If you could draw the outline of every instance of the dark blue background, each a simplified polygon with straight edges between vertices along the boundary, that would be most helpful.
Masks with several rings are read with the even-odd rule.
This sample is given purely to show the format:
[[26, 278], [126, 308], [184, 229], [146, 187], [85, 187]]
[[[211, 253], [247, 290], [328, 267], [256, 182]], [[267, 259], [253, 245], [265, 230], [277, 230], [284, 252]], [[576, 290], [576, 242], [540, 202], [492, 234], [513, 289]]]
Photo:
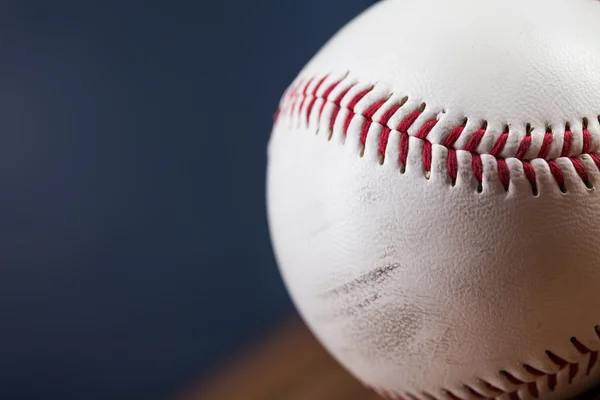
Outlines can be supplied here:
[[269, 242], [264, 203], [265, 152], [273, 114], [282, 91], [325, 40], [369, 4], [370, 0], [230, 1], [219, 2], [50, 2], [0, 7], [0, 398], [84, 399], [162, 398], [201, 377], [206, 371], [293, 310], [276, 269]]

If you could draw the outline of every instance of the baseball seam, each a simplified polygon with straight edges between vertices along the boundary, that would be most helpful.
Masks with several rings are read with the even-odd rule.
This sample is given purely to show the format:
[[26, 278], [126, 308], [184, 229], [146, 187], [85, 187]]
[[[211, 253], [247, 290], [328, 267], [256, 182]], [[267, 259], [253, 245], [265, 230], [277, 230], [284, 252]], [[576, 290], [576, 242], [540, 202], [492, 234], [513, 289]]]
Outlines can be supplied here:
[[[498, 371], [507, 385], [511, 386], [513, 390], [504, 390], [482, 379], [478, 379], [485, 389], [484, 391], [465, 384], [463, 386], [469, 397], [462, 397], [452, 391], [445, 389], [440, 390], [444, 394], [444, 398], [435, 396], [429, 392], [423, 391], [418, 396], [413, 393], [407, 392], [401, 393], [364, 384], [370, 389], [376, 392], [387, 400], [439, 400], [443, 399], [452, 400], [498, 399], [502, 396], [508, 396], [508, 400], [522, 400], [521, 392], [525, 391], [531, 398], [537, 399], [546, 391], [554, 392], [559, 384], [558, 373], [567, 370], [568, 376], [567, 384], [572, 384], [575, 379], [583, 373], [588, 377], [597, 364], [599, 351], [592, 351], [573, 336], [570, 341], [580, 355], [589, 357], [585, 366], [585, 359], [572, 363], [548, 350], [546, 354], [550, 361], [558, 367], [556, 372], [545, 372], [528, 364], [522, 364], [522, 368], [528, 375], [536, 377], [530, 381], [518, 377], [516, 373], [511, 373], [505, 370]], [[600, 326], [594, 326], [595, 334], [600, 338]]]
[[[588, 169], [593, 164], [600, 171], [600, 155], [594, 151], [593, 138], [588, 128], [589, 119], [583, 118], [577, 141], [569, 123], [565, 123], [559, 157], [550, 157], [552, 146], [556, 147], [555, 135], [551, 127], [547, 127], [538, 150], [532, 151], [532, 126], [526, 123], [526, 134], [517, 145], [512, 155], [505, 155], [510, 132], [508, 126], [496, 139], [488, 153], [478, 150], [489, 125], [484, 121], [481, 127], [469, 135], [466, 128], [467, 117], [461, 125], [446, 129], [439, 142], [433, 143], [428, 135], [439, 124], [440, 118], [430, 118], [425, 114], [426, 104], [411, 105], [407, 96], [396, 102], [389, 102], [392, 96], [380, 98], [370, 95], [374, 90], [373, 86], [361, 89], [357, 83], [349, 80], [347, 75], [326, 85], [329, 75], [300, 80], [287, 90], [274, 117], [276, 125], [283, 117], [292, 122], [309, 124], [312, 119], [328, 128], [330, 141], [336, 126], [346, 137], [354, 119], [361, 116], [360, 139], [364, 150], [372, 125], [378, 125], [381, 129], [378, 148], [380, 162], [384, 163], [391, 133], [395, 131], [399, 134], [398, 153], [400, 172], [404, 174], [410, 150], [410, 138], [422, 141], [421, 158], [426, 180], [430, 178], [432, 166], [432, 145], [442, 145], [447, 151], [447, 161], [446, 170], [454, 186], [458, 178], [459, 167], [457, 151], [470, 152], [472, 172], [479, 184], [478, 191], [483, 192], [483, 155], [492, 156], [495, 161], [498, 178], [507, 192], [511, 182], [511, 174], [506, 159], [517, 159], [522, 166], [524, 176], [531, 185], [533, 195], [537, 195], [537, 177], [532, 161], [539, 160], [545, 162], [557, 185], [563, 193], [567, 193], [564, 172], [559, 159], [569, 160], [581, 182], [590, 190], [594, 189]], [[465, 395], [445, 389], [440, 390], [444, 397], [435, 396], [424, 390], [418, 394], [406, 392], [402, 393], [366, 385], [388, 400], [460, 400], [497, 399], [507, 395], [509, 400], [522, 400], [523, 393], [536, 399], [545, 391], [555, 391], [561, 383], [557, 375], [562, 371], [568, 374], [568, 385], [583, 373], [588, 377], [598, 363], [599, 351], [589, 349], [573, 336], [570, 341], [582, 358], [576, 362], [570, 362], [548, 349], [545, 354], [558, 370], [548, 372], [523, 363], [519, 372], [498, 371], [507, 389], [491, 384], [488, 380], [478, 379], [481, 387], [476, 388], [471, 385], [462, 384]], [[398, 113], [403, 116], [395, 126], [391, 122]], [[597, 324], [593, 329], [600, 340], [600, 328]], [[329, 105], [330, 115], [324, 111]], [[575, 146], [576, 140], [580, 149]]]
[[[338, 120], [343, 119], [342, 131], [345, 137], [355, 117], [362, 117], [360, 140], [364, 147], [372, 125], [380, 125], [379, 152], [380, 162], [384, 163], [391, 133], [396, 130], [399, 134], [399, 145], [398, 160], [403, 174], [410, 149], [410, 138], [415, 138], [422, 142], [421, 160], [425, 171], [425, 178], [429, 179], [432, 166], [432, 142], [428, 136], [440, 121], [439, 117], [431, 119], [425, 115], [426, 103], [416, 106], [408, 106], [408, 96], [395, 104], [388, 101], [391, 97], [378, 99], [368, 95], [374, 91], [374, 85], [357, 91], [358, 84], [347, 79], [347, 75], [325, 86], [329, 75], [302, 80], [287, 90], [275, 115], [275, 123], [283, 116], [308, 123], [315, 112], [318, 123], [328, 124], [330, 139]], [[583, 184], [590, 190], [594, 189], [588, 170], [589, 160], [600, 170], [600, 154], [593, 151], [593, 139], [588, 128], [588, 118], [581, 118], [581, 132], [576, 136], [581, 145], [580, 151], [574, 148], [575, 136], [569, 123], [565, 125], [559, 157], [549, 157], [552, 148], [556, 146], [555, 134], [551, 126], [547, 127], [538, 151], [531, 156], [532, 144], [532, 124], [526, 124], [526, 135], [522, 138], [513, 155], [503, 157], [510, 135], [509, 127], [505, 126], [503, 133], [498, 136], [490, 151], [485, 153], [478, 150], [488, 130], [487, 121], [483, 121], [482, 126], [467, 137], [466, 126], [469, 117], [465, 117], [462, 124], [446, 130], [440, 142], [434, 144], [443, 146], [447, 151], [447, 161], [446, 170], [454, 187], [458, 178], [459, 166], [457, 151], [470, 152], [472, 171], [478, 183], [478, 193], [483, 191], [484, 170], [482, 156], [489, 155], [495, 160], [498, 178], [507, 192], [510, 188], [511, 175], [507, 160], [516, 159], [521, 163], [524, 176], [531, 185], [533, 195], [537, 196], [537, 175], [531, 161], [543, 160], [547, 165], [548, 169], [563, 194], [567, 192], [563, 168], [557, 160], [564, 159], [569, 161]], [[392, 125], [391, 120], [400, 111], [404, 116], [397, 125]], [[326, 106], [330, 106], [332, 110], [328, 121], [323, 120]], [[363, 100], [369, 103], [361, 104], [362, 112], [356, 106]], [[464, 142], [463, 146], [457, 148], [457, 142]], [[340, 115], [345, 111], [345, 116]]]

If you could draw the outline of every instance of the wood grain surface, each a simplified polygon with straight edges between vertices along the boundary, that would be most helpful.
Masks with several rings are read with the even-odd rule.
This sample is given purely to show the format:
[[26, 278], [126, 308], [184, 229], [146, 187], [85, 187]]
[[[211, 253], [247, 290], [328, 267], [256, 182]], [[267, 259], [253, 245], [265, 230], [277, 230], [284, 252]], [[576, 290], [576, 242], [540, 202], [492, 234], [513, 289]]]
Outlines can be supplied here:
[[[299, 319], [293, 318], [233, 360], [229, 365], [216, 369], [214, 373], [197, 386], [184, 391], [183, 395], [174, 396], [178, 400], [381, 400], [379, 396], [363, 387], [340, 366], [323, 348]], [[600, 400], [600, 391], [596, 391], [576, 400]]]

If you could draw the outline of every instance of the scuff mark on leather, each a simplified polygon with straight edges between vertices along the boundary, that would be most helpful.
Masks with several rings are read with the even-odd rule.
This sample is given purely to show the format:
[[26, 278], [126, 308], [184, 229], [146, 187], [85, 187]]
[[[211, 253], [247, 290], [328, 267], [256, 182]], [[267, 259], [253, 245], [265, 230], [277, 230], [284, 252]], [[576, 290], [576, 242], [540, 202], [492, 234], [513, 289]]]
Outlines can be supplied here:
[[343, 285], [323, 293], [322, 297], [327, 298], [334, 296], [337, 297], [344, 294], [348, 294], [358, 289], [375, 284], [381, 283], [396, 270], [402, 266], [396, 262], [385, 266], [377, 268]]

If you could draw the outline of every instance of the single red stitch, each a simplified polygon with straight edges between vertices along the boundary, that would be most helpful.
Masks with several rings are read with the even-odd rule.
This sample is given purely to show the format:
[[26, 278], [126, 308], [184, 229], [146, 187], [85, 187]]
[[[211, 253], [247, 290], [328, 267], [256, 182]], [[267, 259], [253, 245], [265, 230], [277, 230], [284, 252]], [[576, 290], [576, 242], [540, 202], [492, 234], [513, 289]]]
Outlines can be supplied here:
[[450, 133], [444, 142], [444, 147], [448, 148], [449, 149], [454, 146], [455, 143], [459, 138], [462, 134], [464, 128], [463, 126], [459, 126], [450, 132]]
[[520, 145], [519, 149], [517, 153], [516, 158], [520, 160], [523, 160], [530, 146], [531, 142], [531, 136], [527, 136], [525, 137], [524, 137]]
[[497, 167], [500, 180], [504, 186], [505, 190], [508, 190], [510, 182], [510, 174], [506, 161], [503, 159], [497, 159]]
[[306, 120], [307, 124], [309, 123], [309, 119], [312, 112], [312, 110], [318, 98], [317, 95], [320, 88], [328, 77], [328, 74], [321, 79], [319, 80], [317, 84], [314, 88], [312, 92], [312, 97], [306, 110]]
[[361, 133], [360, 139], [363, 145], [365, 146], [368, 133], [369, 130], [372, 124], [372, 121], [370, 120], [366, 120], [363, 125]]
[[293, 111], [296, 104], [299, 99], [298, 93], [304, 82], [304, 81], [305, 80], [301, 79], [297, 82], [296, 86], [293, 86], [289, 93], [288, 98], [283, 101], [284, 108], [287, 114], [288, 108], [289, 108], [291, 114], [293, 114]]
[[408, 134], [409, 129], [416, 120], [421, 114], [421, 112], [419, 111], [415, 111], [407, 116], [402, 120], [398, 126], [397, 130], [401, 133], [404, 134]]
[[436, 125], [439, 122], [436, 120], [431, 120], [427, 122], [419, 129], [419, 130], [416, 135], [417, 139], [425, 140], [430, 132]]
[[382, 155], [385, 155], [388, 143], [390, 132], [391, 134], [391, 130], [388, 126], [384, 127], [381, 135], [380, 140], [379, 150]]
[[356, 114], [352, 111], [350, 111], [347, 115], [345, 120], [344, 122], [343, 131], [344, 135], [347, 135], [349, 127], [353, 118]]
[[532, 185], [536, 185], [537, 183], [535, 171], [533, 167], [530, 162], [526, 161], [522, 162], [524, 172], [526, 177], [531, 184]]
[[588, 172], [584, 165], [579, 159], [572, 157], [569, 158], [573, 165], [576, 171], [584, 183], [588, 183], [589, 179]]
[[330, 96], [333, 91], [341, 82], [341, 80], [330, 85], [325, 91], [322, 97], [322, 98], [326, 100], [321, 104], [318, 115], [318, 118], [321, 119], [326, 105], [327, 105], [327, 100]]
[[329, 130], [332, 131], [335, 125], [335, 122], [342, 108], [342, 102], [348, 93], [355, 85], [351, 85], [351, 86], [343, 90], [333, 102], [335, 106], [331, 115], [331, 117], [329, 120]]
[[394, 105], [388, 109], [381, 117], [379, 121], [380, 125], [387, 126], [389, 121], [401, 107], [400, 105]]
[[376, 102], [367, 109], [363, 114], [364, 117], [372, 122], [373, 122], [373, 117], [380, 109], [386, 102], [386, 100], [381, 100], [377, 102]]
[[424, 144], [422, 157], [424, 166], [425, 166], [426, 171], [431, 171], [432, 155], [432, 147], [431, 142], [425, 140]]
[[590, 153], [589, 156], [591, 157], [595, 164], [598, 169], [600, 169], [600, 156], [598, 154]]
[[495, 157], [502, 152], [506, 143], [508, 139], [509, 135], [508, 133], [504, 133], [502, 134], [501, 134], [496, 143], [490, 154], [491, 155]]
[[[373, 89], [371, 88], [363, 91], [354, 96], [347, 106], [348, 110], [350, 111], [346, 118], [344, 125], [344, 129], [343, 131], [345, 135], [347, 135], [348, 129], [351, 122], [353, 118], [356, 114], [354, 110], [359, 101], [367, 95]], [[373, 121], [370, 118], [369, 121]]]
[[561, 155], [561, 157], [567, 157], [570, 155], [572, 143], [573, 135], [571, 131], [567, 129], [564, 133], [563, 138], [563, 147]]
[[311, 84], [314, 82], [315, 78], [314, 77], [310, 79], [309, 79], [306, 84], [302, 92], [302, 99], [299, 106], [297, 111], [299, 116], [300, 116], [304, 107], [306, 101], [308, 97], [308, 90]]
[[471, 152], [476, 152], [479, 145], [485, 133], [485, 130], [481, 129], [476, 131], [475, 131], [468, 142], [465, 147], [465, 150]]
[[386, 150], [390, 133], [391, 135], [391, 128], [387, 126], [389, 121], [400, 108], [400, 105], [393, 105], [380, 117], [379, 123], [384, 127], [382, 133], [380, 140], [380, 144], [379, 148], [381, 155], [385, 155]]
[[348, 109], [354, 112], [354, 110], [359, 101], [361, 100], [369, 93], [373, 90], [373, 88], [369, 88], [360, 92], [354, 96], [347, 106]]
[[532, 397], [536, 399], [539, 397], [539, 393], [536, 382], [534, 381], [535, 382], [530, 382], [528, 385], [528, 391], [531, 396]]
[[356, 85], [357, 84], [352, 84], [352, 85], [343, 90], [338, 96], [334, 99], [333, 104], [337, 106], [337, 107], [341, 107], [341, 104], [343, 100], [352, 88], [353, 89]]
[[598, 357], [598, 352], [592, 352], [590, 355], [590, 357], [586, 374], [587, 375], [589, 376], [597, 361]]
[[553, 138], [553, 136], [552, 132], [547, 132], [544, 137], [542, 145], [539, 153], [538, 158], [545, 159], [549, 153]]
[[569, 364], [569, 379], [568, 381], [570, 385], [578, 374], [579, 366], [577, 363], [573, 363]]
[[551, 172], [559, 186], [563, 187], [564, 185], [564, 177], [562, 172], [560, 168], [555, 161], [548, 161], [548, 164]]
[[454, 183], [457, 179], [458, 167], [458, 163], [457, 158], [456, 151], [452, 149], [448, 149], [448, 157], [447, 166], [448, 172]]
[[584, 129], [583, 132], [583, 146], [582, 153], [585, 154], [589, 153], [590, 152], [591, 144], [591, 137], [590, 133], [588, 129]]
[[480, 184], [483, 180], [483, 170], [481, 156], [477, 154], [473, 154], [472, 159], [472, 167], [476, 178]]
[[373, 122], [373, 115], [385, 104], [386, 100], [382, 100], [375, 103], [364, 112], [363, 115], [365, 119], [365, 123], [363, 125], [361, 133], [361, 142], [366, 145], [367, 134]]
[[407, 163], [408, 152], [409, 144], [409, 137], [408, 133], [402, 133], [400, 137], [399, 150], [399, 156], [400, 162], [404, 165], [408, 164]]
[[330, 131], [333, 131], [335, 123], [341, 109], [341, 103], [345, 97], [348, 93], [355, 85], [351, 85], [351, 86], [347, 88], [339, 94], [337, 98], [332, 102], [335, 106], [335, 107], [331, 116], [330, 121]]

